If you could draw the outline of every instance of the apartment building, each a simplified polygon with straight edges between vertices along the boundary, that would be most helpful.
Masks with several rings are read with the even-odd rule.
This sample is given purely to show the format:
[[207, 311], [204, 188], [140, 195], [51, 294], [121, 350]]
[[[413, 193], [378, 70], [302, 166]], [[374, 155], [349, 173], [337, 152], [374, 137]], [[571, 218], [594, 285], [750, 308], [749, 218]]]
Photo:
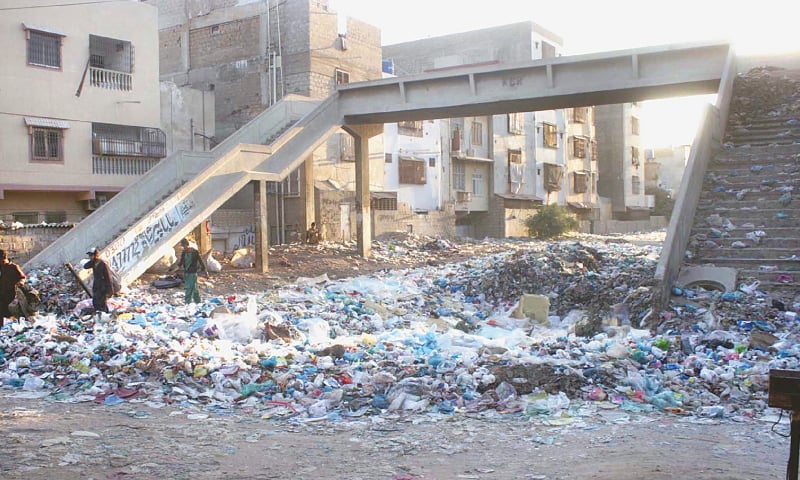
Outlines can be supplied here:
[[0, 41], [6, 52], [0, 75], [0, 204], [0, 219], [28, 224], [78, 222], [109, 198], [133, 182], [167, 154], [164, 133], [160, 128], [157, 9], [134, 1], [93, 4], [36, 0], [5, 0], [0, 21]]
[[[583, 219], [593, 219], [597, 211], [597, 171], [593, 108], [589, 106], [563, 110], [536, 112], [517, 112], [501, 115], [438, 120], [441, 154], [437, 174], [425, 176], [425, 181], [435, 183], [421, 192], [439, 192], [436, 197], [403, 195], [403, 180], [397, 185], [399, 210], [409, 201], [409, 211], [415, 212], [425, 205], [420, 213], [428, 223], [433, 201], [438, 212], [452, 211], [458, 235], [503, 237], [527, 234], [524, 223], [538, 205], [554, 203], [568, 206]], [[439, 71], [468, 66], [487, 66], [555, 57], [559, 55], [563, 42], [560, 37], [532, 22], [519, 23], [385, 46], [383, 50], [385, 68], [399, 76]], [[385, 145], [390, 148], [409, 144], [401, 128], [386, 125], [385, 130]], [[426, 156], [405, 147], [405, 151], [387, 150], [385, 157]], [[448, 215], [443, 213], [441, 229], [447, 232]], [[420, 182], [422, 177], [405, 177]], [[394, 185], [387, 179], [387, 191]], [[395, 131], [401, 139], [390, 138]], [[423, 151], [434, 145], [429, 142]]]
[[648, 199], [645, 193], [645, 153], [641, 145], [640, 138], [639, 104], [634, 103], [603, 105], [596, 108], [597, 119], [598, 159], [598, 170], [599, 174], [598, 191], [601, 196], [607, 199], [606, 203], [610, 206], [611, 218], [615, 220], [641, 220], [649, 218], [650, 210]]
[[[352, 18], [342, 18], [329, 7], [327, 0], [255, 0], [237, 3], [226, 0], [144, 0], [157, 8], [161, 80], [214, 93], [216, 131], [208, 146], [212, 147], [286, 95], [295, 94], [323, 100], [340, 84], [381, 78], [381, 45], [379, 28]], [[283, 243], [299, 238], [312, 220], [322, 225], [325, 239], [350, 239], [355, 233], [355, 152], [352, 137], [343, 131], [336, 134], [313, 154], [313, 169], [298, 168], [283, 183], [269, 183], [269, 218], [271, 243]], [[228, 250], [248, 244], [252, 236], [252, 187], [246, 187], [211, 217], [215, 248]], [[370, 141], [373, 167], [370, 182], [375, 190], [382, 190], [383, 147], [379, 136]], [[316, 189], [316, 212], [312, 218], [306, 202], [308, 188]], [[310, 171], [314, 179], [306, 178]]]

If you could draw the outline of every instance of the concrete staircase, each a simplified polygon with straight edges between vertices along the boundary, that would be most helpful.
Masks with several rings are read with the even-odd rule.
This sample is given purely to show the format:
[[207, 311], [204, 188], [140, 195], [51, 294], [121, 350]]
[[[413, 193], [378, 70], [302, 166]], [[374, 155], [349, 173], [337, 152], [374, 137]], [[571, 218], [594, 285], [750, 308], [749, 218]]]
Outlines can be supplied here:
[[800, 107], [800, 94], [785, 98], [784, 107], [750, 116], [738, 112], [728, 130], [723, 149], [716, 154], [707, 170], [688, 249], [692, 256], [686, 263], [693, 265], [708, 265], [737, 268], [737, 286], [759, 283], [758, 289], [772, 294], [793, 296], [800, 292]]
[[158, 260], [182, 238], [253, 179], [280, 181], [305, 160], [315, 148], [342, 126], [334, 95], [321, 103], [302, 96], [289, 96], [259, 115], [209, 152], [178, 152], [167, 158], [25, 264], [25, 269], [76, 262], [85, 257], [85, 251], [92, 246], [101, 247], [112, 268], [119, 273], [124, 283], [132, 281]]

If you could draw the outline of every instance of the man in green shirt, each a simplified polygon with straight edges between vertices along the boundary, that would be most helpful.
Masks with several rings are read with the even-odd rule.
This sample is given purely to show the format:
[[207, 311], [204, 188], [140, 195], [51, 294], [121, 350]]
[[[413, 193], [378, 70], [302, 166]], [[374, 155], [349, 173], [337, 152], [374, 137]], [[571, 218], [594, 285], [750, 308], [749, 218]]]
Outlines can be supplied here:
[[170, 272], [179, 268], [183, 268], [184, 274], [184, 278], [185, 300], [186, 304], [193, 303], [200, 303], [200, 298], [199, 291], [197, 287], [197, 275], [199, 271], [203, 271], [207, 277], [208, 271], [197, 249], [191, 247], [188, 240], [184, 238], [180, 242], [182, 249], [181, 255], [177, 263], [170, 267]]

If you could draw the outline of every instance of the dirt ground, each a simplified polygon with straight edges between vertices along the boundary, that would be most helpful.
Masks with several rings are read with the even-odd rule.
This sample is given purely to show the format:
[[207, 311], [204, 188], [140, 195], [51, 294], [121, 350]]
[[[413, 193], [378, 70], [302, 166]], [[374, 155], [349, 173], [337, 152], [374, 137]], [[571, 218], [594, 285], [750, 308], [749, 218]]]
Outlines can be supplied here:
[[[6, 397], [1, 393], [0, 433], [3, 445], [0, 460], [0, 479], [196, 479], [370, 480], [519, 479], [523, 480], [588, 479], [660, 479], [755, 480], [784, 478], [789, 449], [789, 440], [771, 432], [771, 423], [757, 421], [747, 424], [721, 423], [660, 414], [644, 415], [619, 412], [591, 416], [571, 426], [543, 426], [517, 416], [434, 416], [363, 418], [352, 421], [299, 423], [263, 419], [240, 410], [213, 414], [166, 408], [155, 410], [134, 402], [110, 408], [86, 403], [70, 404]], [[786, 423], [776, 426], [778, 433], [786, 433]]]
[[[214, 411], [184, 406], [157, 408], [133, 401], [113, 407], [89, 403], [64, 403], [25, 397], [25, 392], [0, 389], [0, 479], [231, 479], [307, 479], [390, 480], [497, 479], [547, 480], [564, 479], [784, 479], [790, 440], [779, 435], [789, 433], [786, 418], [779, 426], [763, 419], [742, 423], [662, 414], [640, 414], [616, 410], [592, 412], [569, 425], [547, 425], [519, 415], [432, 415], [363, 417], [336, 420], [308, 421], [266, 418], [245, 409]], [[335, 246], [298, 245], [272, 248], [269, 273], [263, 276], [252, 269], [234, 269], [223, 261], [224, 271], [212, 274], [204, 286], [207, 294], [222, 295], [264, 290], [276, 285], [323, 274], [336, 279], [384, 269], [453, 262], [514, 247], [506, 243], [481, 242], [456, 248], [421, 249], [403, 256], [378, 251], [373, 259], [360, 259], [354, 251]], [[147, 284], [157, 276], [147, 274], [140, 282]]]

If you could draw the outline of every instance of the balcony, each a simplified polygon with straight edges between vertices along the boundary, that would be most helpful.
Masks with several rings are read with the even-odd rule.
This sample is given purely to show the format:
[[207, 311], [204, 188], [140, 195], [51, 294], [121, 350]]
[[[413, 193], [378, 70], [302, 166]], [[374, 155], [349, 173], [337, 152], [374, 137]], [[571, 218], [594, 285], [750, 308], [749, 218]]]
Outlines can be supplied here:
[[155, 128], [95, 123], [93, 127], [92, 136], [92, 154], [99, 155], [138, 156], [156, 158], [166, 158], [166, 136], [162, 130]]
[[112, 90], [123, 91], [132, 91], [132, 75], [128, 73], [100, 68], [90, 66], [89, 73], [90, 84], [93, 86]]
[[164, 132], [156, 128], [94, 123], [92, 127], [92, 170], [94, 174], [107, 175], [141, 175], [145, 173], [166, 156], [166, 138]]

